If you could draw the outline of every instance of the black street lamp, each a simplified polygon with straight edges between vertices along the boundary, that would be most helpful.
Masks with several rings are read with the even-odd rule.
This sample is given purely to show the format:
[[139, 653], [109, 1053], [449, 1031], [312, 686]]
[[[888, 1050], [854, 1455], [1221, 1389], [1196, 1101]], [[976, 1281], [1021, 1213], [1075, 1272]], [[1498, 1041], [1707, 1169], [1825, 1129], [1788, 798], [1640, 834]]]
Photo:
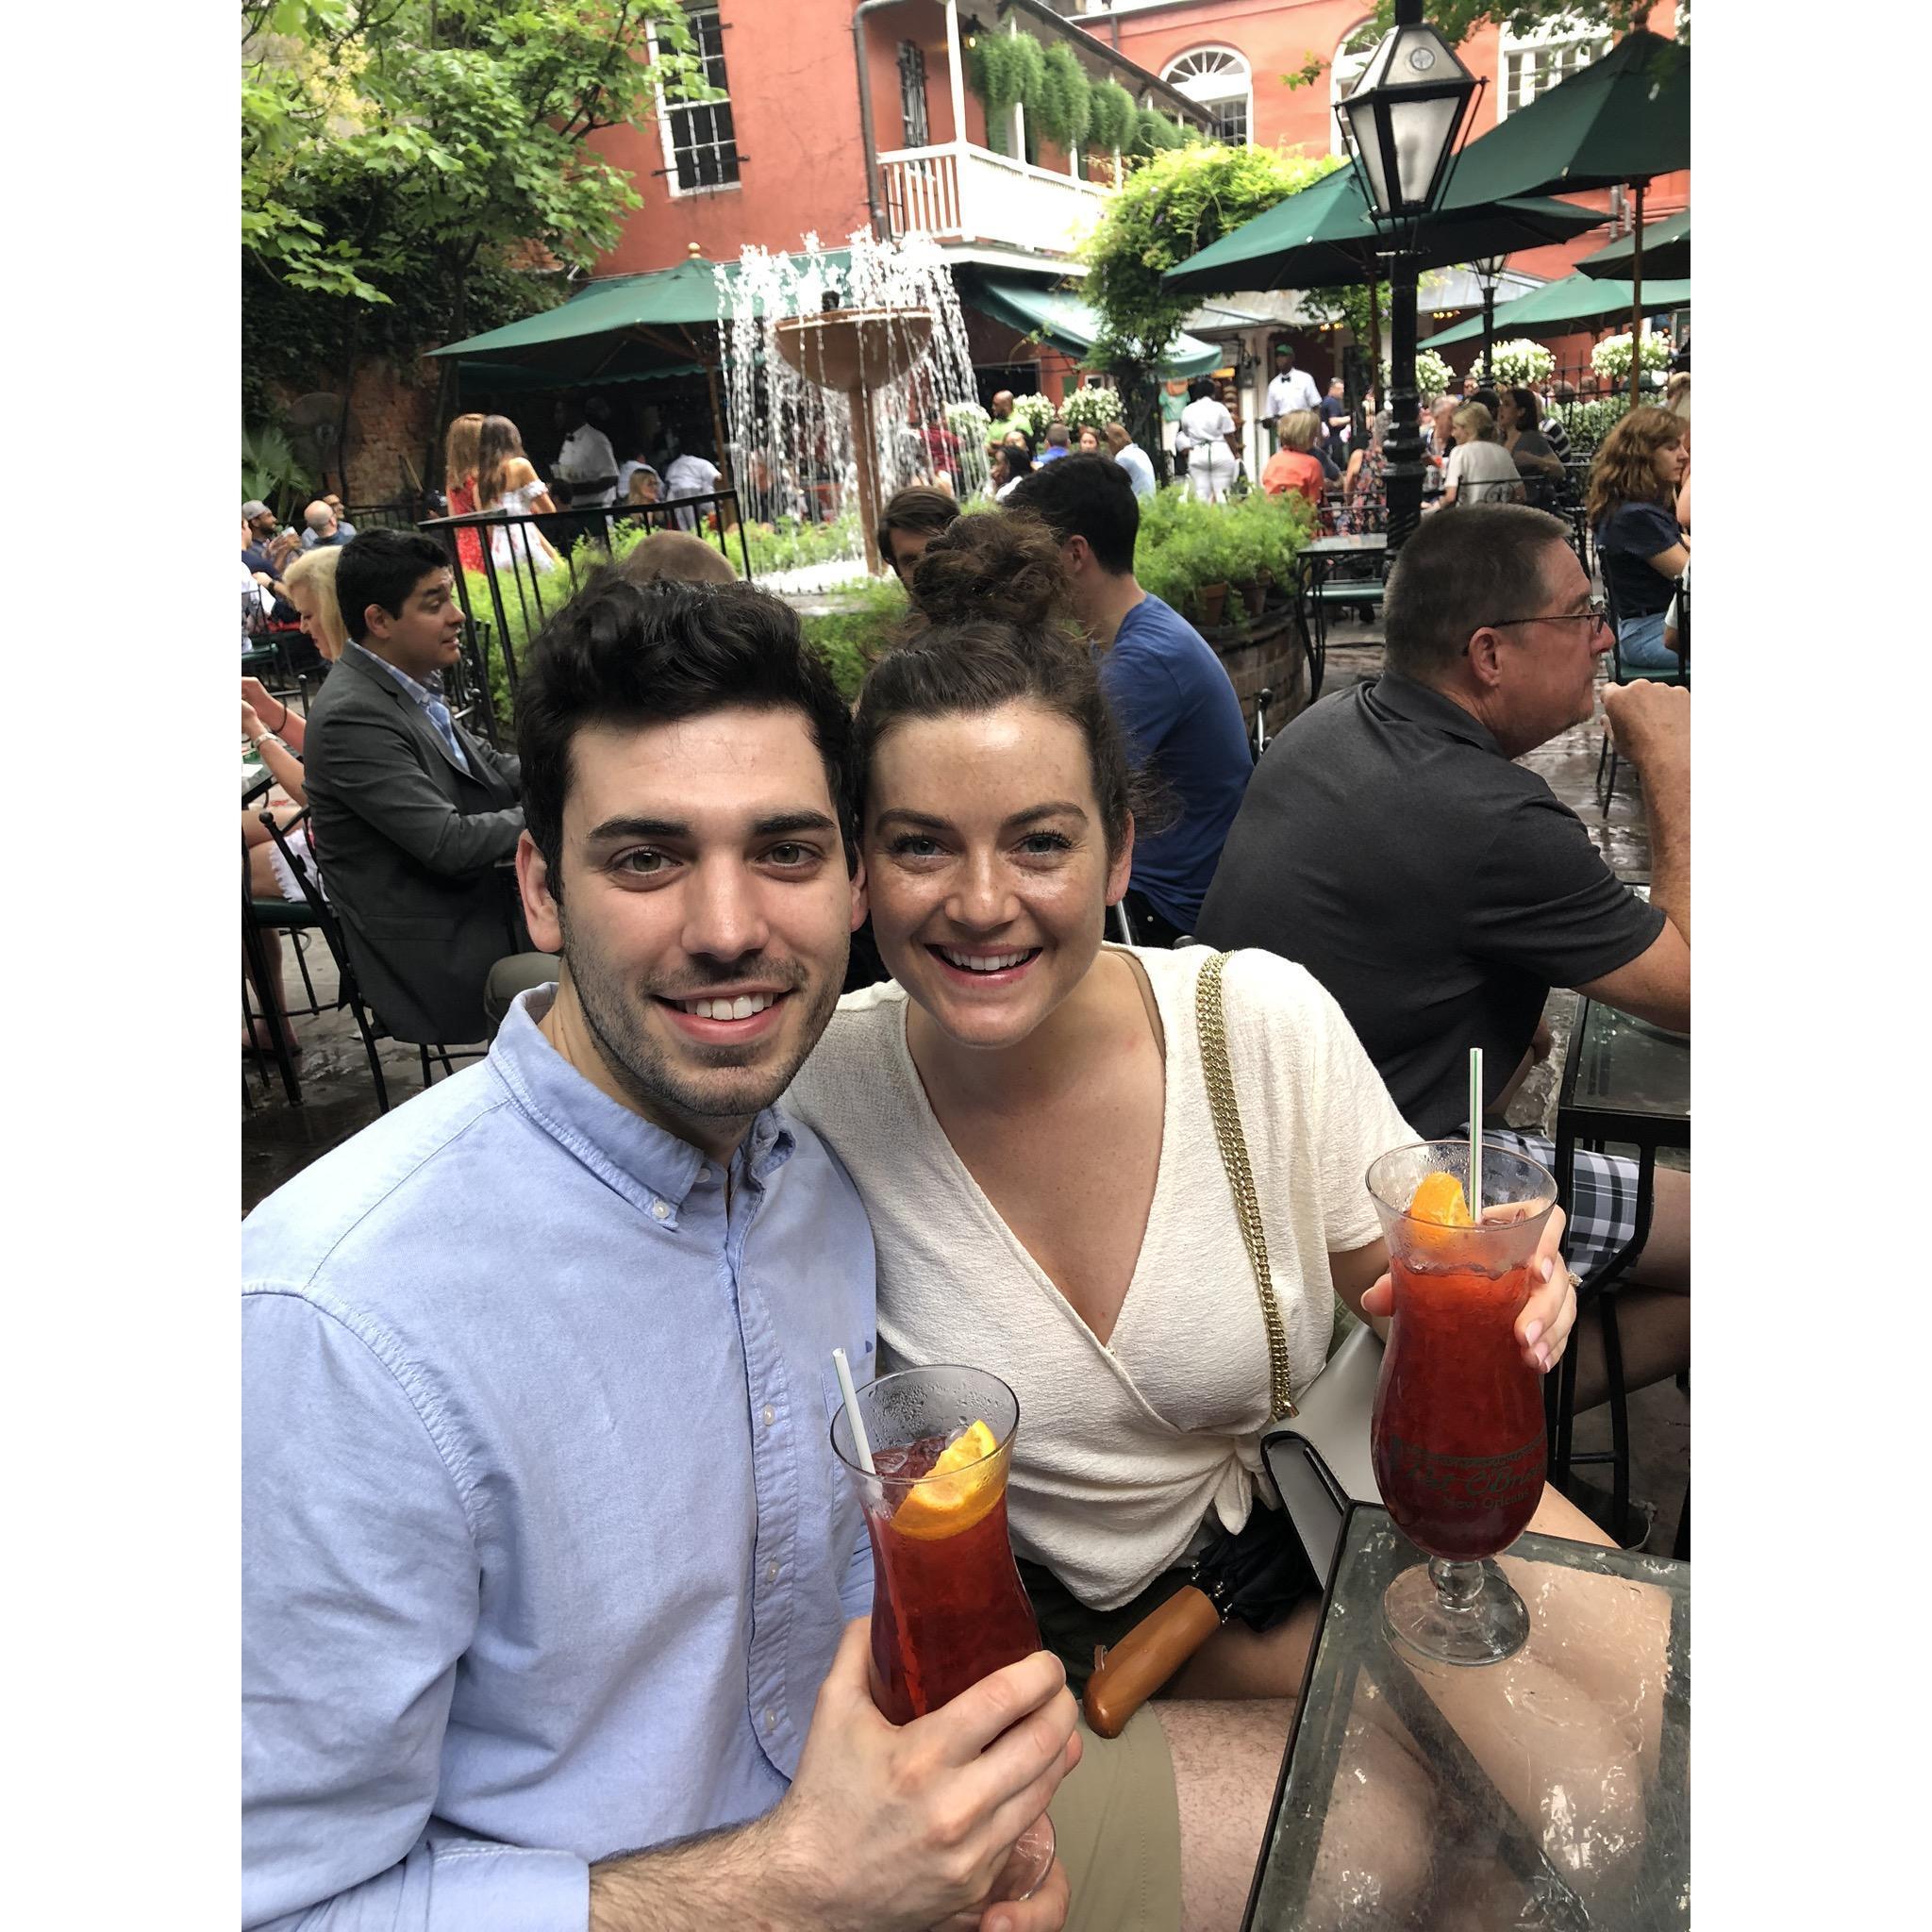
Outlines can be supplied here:
[[1483, 339], [1482, 358], [1485, 387], [1493, 390], [1495, 386], [1492, 358], [1495, 293], [1505, 267], [1506, 257], [1498, 254], [1473, 260], [1471, 267], [1478, 281], [1483, 299]]
[[1414, 241], [1417, 223], [1440, 205], [1449, 169], [1480, 85], [1439, 32], [1421, 21], [1422, 0], [1395, 0], [1394, 27], [1375, 51], [1350, 94], [1336, 105], [1336, 112], [1373, 218], [1391, 242], [1391, 429], [1385, 443], [1388, 551], [1395, 554], [1420, 520], [1424, 474], [1415, 375], [1418, 267]]

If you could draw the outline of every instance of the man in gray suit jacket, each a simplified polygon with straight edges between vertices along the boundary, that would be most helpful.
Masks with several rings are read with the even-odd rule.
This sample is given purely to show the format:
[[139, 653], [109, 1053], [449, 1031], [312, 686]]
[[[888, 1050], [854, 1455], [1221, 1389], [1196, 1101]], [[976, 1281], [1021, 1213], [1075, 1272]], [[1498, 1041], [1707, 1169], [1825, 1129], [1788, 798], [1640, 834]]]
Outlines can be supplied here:
[[361, 533], [341, 548], [336, 588], [349, 643], [311, 707], [304, 744], [305, 783], [311, 806], [314, 841], [364, 998], [394, 1037], [415, 1044], [482, 1041], [491, 1031], [482, 996], [494, 962], [526, 947], [508, 861], [524, 826], [519, 762], [453, 723], [441, 693], [441, 673], [457, 659], [463, 618], [445, 555], [435, 541], [417, 533], [377, 529]]

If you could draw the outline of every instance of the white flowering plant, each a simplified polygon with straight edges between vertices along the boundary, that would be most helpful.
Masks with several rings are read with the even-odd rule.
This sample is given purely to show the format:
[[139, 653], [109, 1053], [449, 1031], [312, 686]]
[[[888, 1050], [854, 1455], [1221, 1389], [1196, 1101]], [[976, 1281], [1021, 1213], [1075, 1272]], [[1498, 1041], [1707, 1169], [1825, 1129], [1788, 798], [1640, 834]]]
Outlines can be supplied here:
[[983, 449], [990, 434], [991, 419], [987, 410], [974, 401], [964, 401], [946, 404], [944, 413], [946, 426], [964, 447]]
[[[1607, 338], [1593, 346], [1591, 356], [1591, 368], [1599, 377], [1621, 383], [1627, 380], [1631, 365], [1631, 334], [1625, 332]], [[1663, 332], [1653, 332], [1643, 336], [1639, 363], [1642, 371], [1659, 375], [1667, 369], [1674, 352], [1674, 345], [1669, 335]]]
[[1491, 363], [1496, 381], [1503, 386], [1538, 388], [1549, 377], [1555, 367], [1554, 355], [1548, 348], [1528, 339], [1514, 339], [1492, 344]]
[[[1417, 395], [1425, 407], [1432, 405], [1438, 397], [1445, 393], [1460, 393], [1451, 364], [1438, 353], [1425, 347], [1418, 349], [1415, 360]], [[1386, 402], [1391, 381], [1389, 366], [1386, 361], [1379, 372], [1382, 395]]]
[[1026, 430], [1036, 450], [1043, 443], [1047, 425], [1058, 417], [1058, 408], [1044, 394], [1036, 392], [1015, 397], [1011, 419]]
[[1069, 391], [1062, 406], [1061, 418], [1074, 430], [1087, 425], [1100, 431], [1108, 421], [1121, 420], [1122, 412], [1121, 397], [1113, 388], [1105, 386], [1087, 386]]

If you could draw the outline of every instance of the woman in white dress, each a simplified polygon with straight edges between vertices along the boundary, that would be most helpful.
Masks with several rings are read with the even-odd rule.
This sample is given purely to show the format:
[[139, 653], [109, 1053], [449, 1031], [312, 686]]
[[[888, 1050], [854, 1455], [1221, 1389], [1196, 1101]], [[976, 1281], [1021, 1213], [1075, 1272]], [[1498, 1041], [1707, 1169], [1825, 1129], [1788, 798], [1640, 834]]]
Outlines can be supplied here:
[[1191, 400], [1181, 414], [1180, 426], [1189, 442], [1188, 491], [1197, 501], [1223, 502], [1231, 491], [1239, 463], [1236, 423], [1221, 399], [1212, 377], [1202, 376], [1190, 385]]
[[[517, 425], [508, 418], [486, 415], [479, 435], [475, 498], [485, 512], [512, 518], [556, 513], [556, 506], [524, 450]], [[534, 525], [517, 522], [491, 530], [491, 558], [498, 569], [510, 569], [525, 560], [540, 572], [555, 569], [557, 554]]]
[[[1105, 911], [1124, 893], [1132, 866], [1134, 781], [1089, 654], [1062, 622], [1067, 584], [1054, 540], [1009, 517], [967, 517], [933, 541], [915, 573], [914, 602], [934, 620], [873, 668], [854, 719], [861, 844], [874, 939], [893, 981], [847, 995], [785, 1098], [838, 1152], [863, 1196], [877, 1245], [878, 1335], [885, 1367], [967, 1359], [1009, 1382], [1024, 1416], [1011, 1468], [1008, 1521], [1047, 1642], [1080, 1679], [1096, 1637], [1111, 1642], [1183, 1582], [1190, 1555], [1273, 1502], [1257, 1451], [1272, 1408], [1268, 1338], [1210, 1119], [1193, 1006], [1208, 948], [1167, 952], [1101, 943]], [[1244, 951], [1224, 967], [1225, 1027], [1296, 1392], [1324, 1363], [1337, 1293], [1358, 1314], [1390, 1311], [1385, 1249], [1361, 1176], [1375, 1155], [1414, 1139], [1333, 998], [1299, 965]], [[1291, 1698], [1300, 1683], [1317, 1607], [1307, 1598], [1266, 1633], [1230, 1623], [1182, 1667], [1154, 1708], [1175, 1767], [1217, 1763], [1229, 1775], [1178, 1787], [1186, 1925], [1236, 1924], [1287, 1730], [1287, 1706], [1176, 1701]], [[1554, 1215], [1541, 1254], [1552, 1271], [1517, 1323], [1524, 1357], [1544, 1372], [1560, 1357], [1575, 1310]], [[1593, 1536], [1582, 1518], [1547, 1493], [1537, 1525]]]

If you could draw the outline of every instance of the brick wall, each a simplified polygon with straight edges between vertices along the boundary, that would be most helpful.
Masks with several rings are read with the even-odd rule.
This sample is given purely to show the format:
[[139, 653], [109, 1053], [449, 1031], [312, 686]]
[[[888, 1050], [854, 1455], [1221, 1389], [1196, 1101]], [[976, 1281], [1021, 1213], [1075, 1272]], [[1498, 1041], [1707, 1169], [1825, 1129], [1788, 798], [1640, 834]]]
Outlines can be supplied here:
[[[350, 397], [352, 430], [347, 489], [331, 469], [328, 483], [350, 504], [385, 504], [411, 491], [422, 479], [437, 399], [440, 366], [426, 358], [410, 372], [400, 372], [385, 360], [370, 359], [358, 368]], [[286, 388], [278, 397], [284, 407], [310, 389], [330, 388], [332, 382]]]
[[1246, 630], [1218, 629], [1205, 634], [1228, 675], [1252, 732], [1254, 699], [1262, 688], [1273, 692], [1267, 713], [1267, 730], [1272, 740], [1307, 704], [1307, 659], [1298, 622], [1291, 608], [1268, 610], [1257, 625]]

